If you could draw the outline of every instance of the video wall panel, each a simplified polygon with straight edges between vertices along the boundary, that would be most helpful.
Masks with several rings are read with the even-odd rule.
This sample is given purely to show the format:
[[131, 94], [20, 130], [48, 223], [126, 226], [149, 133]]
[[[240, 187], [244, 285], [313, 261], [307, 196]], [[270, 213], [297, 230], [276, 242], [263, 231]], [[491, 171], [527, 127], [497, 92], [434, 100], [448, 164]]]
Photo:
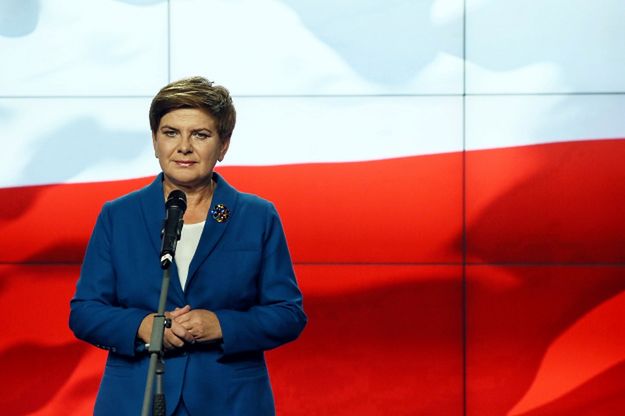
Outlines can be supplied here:
[[168, 81], [168, 10], [166, 1], [101, 0], [97, 1], [63, 0], [23, 1], [10, 0], [0, 3], [0, 48], [5, 58], [0, 68], [0, 96], [118, 96], [151, 95]]
[[[300, 340], [267, 354], [279, 414], [320, 414], [537, 415], [621, 414], [625, 409], [621, 380], [625, 380], [620, 325], [625, 236], [624, 93], [625, 53], [622, 48], [624, 3], [618, 0], [529, 2], [494, 0], [369, 0], [354, 2], [271, 0], [100, 0], [92, 2], [49, 0], [7, 0], [0, 3], [0, 125], [0, 246], [0, 298], [3, 304], [26, 311], [8, 323], [0, 350], [0, 362], [15, 392], [29, 392], [30, 401], [13, 394], [0, 399], [6, 414], [89, 415], [107, 354], [74, 339], [67, 328], [68, 305], [89, 234], [102, 203], [148, 184], [159, 170], [152, 148], [147, 115], [150, 99], [168, 81], [199, 74], [231, 89], [239, 115], [230, 150], [218, 171], [237, 188], [273, 200], [281, 215], [310, 322]], [[37, 316], [45, 327], [37, 337], [25, 330]], [[53, 367], [36, 360], [47, 355], [56, 357]]]
[[230, 2], [226, 0], [193, 0], [171, 2], [171, 53], [172, 75], [173, 79], [197, 73], [206, 73], [228, 86], [237, 95], [275, 95], [458, 94], [462, 92], [462, 0], [449, 0], [437, 6], [427, 1], [382, 1], [336, 2], [328, 0], [312, 2], [271, 0]]
[[625, 14], [625, 4], [618, 0], [602, 0], [591, 2], [583, 0], [550, 0], [532, 4], [519, 0], [468, 0], [466, 14], [466, 92], [472, 94], [551, 93], [600, 93], [625, 92], [625, 79], [621, 75], [625, 62], [625, 50], [620, 46], [625, 38], [625, 29], [621, 23]]

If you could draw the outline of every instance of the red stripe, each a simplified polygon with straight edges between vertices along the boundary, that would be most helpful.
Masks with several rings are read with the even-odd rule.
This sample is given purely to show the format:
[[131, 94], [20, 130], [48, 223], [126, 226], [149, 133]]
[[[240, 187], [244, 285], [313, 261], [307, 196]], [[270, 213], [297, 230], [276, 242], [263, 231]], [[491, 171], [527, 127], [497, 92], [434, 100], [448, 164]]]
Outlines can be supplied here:
[[[220, 169], [228, 180], [242, 190], [259, 194], [275, 202], [281, 212], [295, 261], [300, 263], [319, 262], [431, 262], [458, 263], [462, 258], [462, 153], [453, 153], [370, 162], [260, 167], [228, 167]], [[625, 191], [625, 169], [621, 159], [625, 152], [625, 140], [573, 142], [468, 152], [466, 156], [466, 213], [469, 262], [504, 262], [617, 262], [625, 260]], [[103, 202], [148, 183], [150, 178], [125, 181], [0, 189], [3, 205], [0, 221], [0, 246], [12, 248], [0, 253], [0, 262], [79, 262], [97, 214]]]
[[[461, 153], [445, 155], [409, 158], [375, 162], [267, 167], [227, 167], [220, 170], [229, 181], [243, 191], [257, 193], [275, 202], [281, 214], [295, 262], [414, 262], [421, 261], [456, 262], [460, 260], [458, 232], [461, 228]], [[97, 214], [103, 202], [147, 183], [150, 178], [130, 181], [1, 189], [0, 199], [12, 201], [6, 208], [1, 226], [0, 244], [9, 242], [13, 250], [0, 252], [0, 262], [80, 262]]]
[[467, 155], [467, 221], [468, 261], [473, 262], [517, 262], [571, 262], [576, 263], [599, 262], [625, 262], [625, 144], [625, 140], [607, 140], [603, 141], [572, 142], [473, 152]]

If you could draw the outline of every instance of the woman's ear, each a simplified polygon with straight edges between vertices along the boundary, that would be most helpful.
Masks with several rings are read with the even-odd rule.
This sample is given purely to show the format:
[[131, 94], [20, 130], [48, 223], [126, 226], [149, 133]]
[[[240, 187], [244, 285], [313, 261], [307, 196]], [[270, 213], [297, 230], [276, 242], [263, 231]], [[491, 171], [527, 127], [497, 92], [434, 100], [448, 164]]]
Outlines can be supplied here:
[[156, 133], [153, 132], [152, 135], [153, 146], [155, 154], [155, 156], [158, 160], [159, 156], [157, 146]]
[[221, 162], [222, 162], [226, 154], [229, 147], [230, 141], [230, 139], [229, 139], [224, 142], [223, 142], [219, 157], [218, 156], [218, 161]]

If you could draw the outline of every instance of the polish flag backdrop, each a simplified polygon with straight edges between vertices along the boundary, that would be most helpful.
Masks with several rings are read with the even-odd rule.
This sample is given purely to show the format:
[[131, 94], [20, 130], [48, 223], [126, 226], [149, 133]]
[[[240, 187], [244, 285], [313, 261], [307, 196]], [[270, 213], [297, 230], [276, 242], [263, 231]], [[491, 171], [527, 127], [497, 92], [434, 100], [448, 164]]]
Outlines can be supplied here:
[[151, 146], [147, 114], [151, 97], [168, 81], [198, 73], [230, 88], [239, 114], [229, 153], [217, 169], [235, 188], [271, 199], [281, 214], [310, 323], [297, 341], [267, 353], [278, 415], [616, 415], [625, 413], [625, 198], [625, 52], [623, 48], [625, 3], [618, 1], [553, 0], [534, 5], [523, 1], [467, 0], [405, 2], [372, 0], [346, 4], [276, 0], [211, 1], [105, 0], [93, 4], [74, 0], [50, 0], [0, 4], [0, 48], [14, 58], [0, 66], [0, 302], [6, 314], [0, 337], [0, 408], [9, 415], [90, 415], [107, 353], [75, 339], [67, 326], [69, 305], [88, 238], [103, 203], [147, 184], [160, 171]]

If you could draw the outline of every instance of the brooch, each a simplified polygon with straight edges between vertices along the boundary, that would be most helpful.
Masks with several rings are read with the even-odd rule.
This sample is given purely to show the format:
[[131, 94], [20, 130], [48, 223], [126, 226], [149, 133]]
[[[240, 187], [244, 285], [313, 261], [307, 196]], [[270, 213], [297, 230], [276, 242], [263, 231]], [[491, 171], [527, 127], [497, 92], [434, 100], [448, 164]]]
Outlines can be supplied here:
[[217, 204], [210, 210], [210, 214], [214, 220], [220, 223], [226, 222], [229, 218], [230, 216], [230, 212], [228, 208], [224, 205], [222, 204]]

